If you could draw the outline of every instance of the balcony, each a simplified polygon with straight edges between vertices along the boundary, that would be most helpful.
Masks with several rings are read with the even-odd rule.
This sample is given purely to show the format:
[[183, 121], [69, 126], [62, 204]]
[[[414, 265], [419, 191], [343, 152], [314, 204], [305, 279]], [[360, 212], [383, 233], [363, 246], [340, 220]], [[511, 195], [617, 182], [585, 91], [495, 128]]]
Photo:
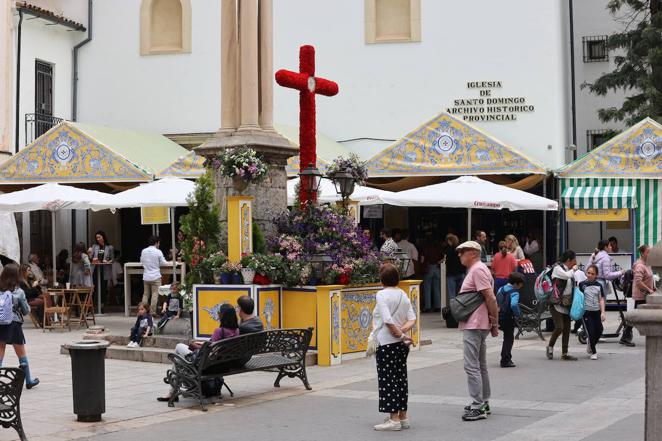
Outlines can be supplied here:
[[37, 113], [25, 114], [25, 146], [26, 146], [45, 133], [53, 127], [63, 121], [63, 118], [60, 118], [49, 115]]

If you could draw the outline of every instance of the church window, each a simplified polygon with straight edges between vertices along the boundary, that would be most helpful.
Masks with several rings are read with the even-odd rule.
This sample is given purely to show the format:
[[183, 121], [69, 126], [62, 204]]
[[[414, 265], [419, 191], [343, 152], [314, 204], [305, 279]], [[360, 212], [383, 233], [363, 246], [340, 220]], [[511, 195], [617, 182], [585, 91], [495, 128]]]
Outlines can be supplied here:
[[142, 0], [140, 13], [141, 55], [176, 53], [187, 53], [191, 51], [191, 0]]
[[365, 34], [366, 43], [409, 42], [419, 42], [421, 39], [421, 23], [420, 0], [365, 0]]

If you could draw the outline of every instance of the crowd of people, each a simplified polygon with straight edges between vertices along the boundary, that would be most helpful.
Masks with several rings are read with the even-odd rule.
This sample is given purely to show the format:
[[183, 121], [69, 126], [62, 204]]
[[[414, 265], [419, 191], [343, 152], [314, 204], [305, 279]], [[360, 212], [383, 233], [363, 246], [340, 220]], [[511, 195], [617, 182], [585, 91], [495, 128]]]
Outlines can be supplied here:
[[[491, 414], [490, 403], [491, 391], [487, 360], [487, 336], [497, 337], [503, 331], [500, 367], [515, 368], [512, 353], [517, 318], [520, 314], [520, 291], [525, 285], [524, 275], [518, 271], [518, 263], [530, 253], [539, 251], [538, 245], [528, 240], [523, 251], [514, 236], [507, 236], [498, 243], [499, 250], [492, 259], [490, 270], [484, 243], [484, 232], [478, 231], [475, 240], [457, 244], [454, 236], [447, 237], [447, 243], [457, 256], [464, 271], [458, 268], [463, 277], [458, 293], [479, 298], [479, 304], [458, 325], [462, 332], [464, 365], [471, 402], [465, 408], [461, 418], [466, 421], [484, 420]], [[554, 323], [554, 329], [546, 347], [546, 358], [553, 360], [556, 341], [561, 337], [561, 361], [576, 361], [577, 357], [569, 354], [569, 339], [571, 332], [571, 307], [576, 299], [580, 299], [582, 315], [574, 318], [583, 328], [587, 338], [586, 349], [589, 360], [598, 360], [597, 345], [603, 334], [603, 323], [606, 319], [606, 296], [613, 289], [612, 280], [622, 279], [627, 285], [628, 271], [615, 268], [613, 259], [610, 255], [618, 247], [613, 238], [599, 242], [583, 271], [579, 269], [575, 252], [567, 249], [549, 269], [555, 294], [550, 297], [548, 307]], [[384, 264], [380, 274], [384, 289], [377, 294], [377, 303], [374, 313], [373, 332], [377, 332], [380, 347], [376, 350], [379, 403], [379, 411], [388, 414], [384, 422], [373, 427], [379, 431], [398, 431], [410, 428], [408, 413], [407, 355], [412, 341], [406, 334], [416, 322], [416, 316], [405, 294], [397, 288], [398, 272], [391, 264]], [[630, 276], [635, 308], [645, 303], [646, 296], [656, 291], [651, 268], [646, 264], [651, 246], [643, 245], [638, 248], [639, 257], [633, 265]], [[619, 342], [626, 346], [634, 346], [631, 327], [626, 325]], [[446, 252], [447, 267], [454, 267], [450, 252]], [[574, 294], [577, 288], [582, 295]]]

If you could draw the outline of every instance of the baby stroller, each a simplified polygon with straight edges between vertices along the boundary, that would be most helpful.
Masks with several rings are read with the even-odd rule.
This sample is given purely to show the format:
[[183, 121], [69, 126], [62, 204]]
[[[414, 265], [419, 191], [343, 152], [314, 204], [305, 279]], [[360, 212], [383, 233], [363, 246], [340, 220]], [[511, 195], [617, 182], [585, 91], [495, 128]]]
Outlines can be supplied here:
[[[601, 338], [617, 338], [621, 337], [621, 333], [623, 333], [622, 339], [631, 339], [632, 330], [626, 324], [623, 308], [627, 305], [627, 298], [632, 296], [632, 289], [633, 277], [632, 270], [627, 270], [621, 278], [610, 281], [615, 296], [620, 319], [619, 325], [614, 333], [603, 333]], [[578, 341], [582, 344], [587, 344], [587, 334], [582, 322], [582, 324], [577, 332]], [[619, 291], [623, 292], [623, 304], [619, 296]], [[626, 335], [629, 330], [630, 336]]]

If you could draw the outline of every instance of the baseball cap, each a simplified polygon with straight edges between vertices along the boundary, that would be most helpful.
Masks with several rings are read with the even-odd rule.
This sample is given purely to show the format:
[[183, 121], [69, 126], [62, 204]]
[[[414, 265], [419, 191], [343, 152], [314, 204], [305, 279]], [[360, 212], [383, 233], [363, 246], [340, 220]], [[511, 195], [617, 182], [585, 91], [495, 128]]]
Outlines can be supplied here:
[[459, 250], [464, 249], [471, 249], [479, 251], [481, 251], [481, 245], [474, 241], [467, 241], [459, 245], [455, 248]]

